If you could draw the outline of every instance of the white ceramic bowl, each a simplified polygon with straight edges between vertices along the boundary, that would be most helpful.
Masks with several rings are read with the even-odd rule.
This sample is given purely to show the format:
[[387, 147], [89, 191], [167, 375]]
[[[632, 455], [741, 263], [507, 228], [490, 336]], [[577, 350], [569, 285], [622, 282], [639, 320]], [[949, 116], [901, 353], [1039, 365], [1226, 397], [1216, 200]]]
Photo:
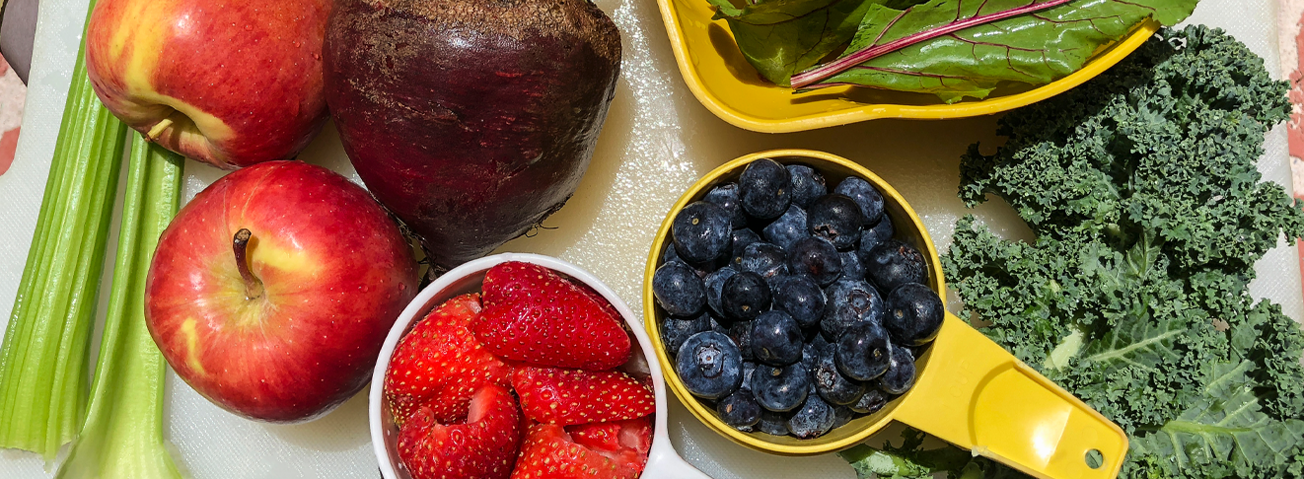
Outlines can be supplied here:
[[401, 314], [383, 344], [372, 379], [369, 401], [369, 419], [374, 450], [384, 479], [411, 479], [397, 455], [396, 446], [398, 434], [383, 393], [384, 378], [391, 357], [399, 341], [417, 321], [442, 302], [461, 294], [479, 291], [486, 271], [497, 264], [512, 261], [527, 262], [544, 266], [590, 286], [614, 306], [628, 325], [628, 329], [638, 345], [624, 369], [634, 375], [649, 376], [653, 379], [656, 400], [655, 429], [647, 465], [641, 477], [645, 479], [710, 479], [681, 458], [673, 448], [667, 434], [667, 401], [664, 381], [658, 362], [645, 359], [656, 356], [641, 321], [613, 291], [591, 274], [570, 263], [547, 256], [519, 253], [504, 253], [471, 261], [449, 271], [421, 291]]

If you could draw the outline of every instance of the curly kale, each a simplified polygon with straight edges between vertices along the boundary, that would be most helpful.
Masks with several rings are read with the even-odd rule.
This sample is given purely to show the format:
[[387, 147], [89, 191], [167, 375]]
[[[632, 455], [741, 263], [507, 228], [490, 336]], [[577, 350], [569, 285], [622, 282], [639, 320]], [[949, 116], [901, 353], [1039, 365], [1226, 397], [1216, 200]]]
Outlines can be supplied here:
[[1304, 213], [1279, 185], [1263, 181], [1256, 167], [1266, 131], [1288, 118], [1287, 83], [1271, 80], [1260, 58], [1223, 31], [1197, 26], [1162, 32], [1119, 65], [1089, 83], [1050, 100], [1012, 112], [1000, 121], [1000, 133], [1009, 139], [994, 155], [982, 155], [975, 144], [962, 159], [960, 195], [971, 206], [995, 194], [1010, 203], [1033, 230], [1037, 240], [1028, 244], [1000, 239], [969, 217], [960, 220], [943, 268], [966, 305], [963, 313], [991, 324], [984, 331], [994, 340], [1123, 427], [1132, 437], [1123, 478], [1274, 478], [1304, 476], [1304, 372], [1299, 361], [1304, 345], [1300, 327], [1271, 303], [1251, 299], [1246, 286], [1254, 277], [1253, 264], [1284, 235], [1290, 240], [1304, 235]]

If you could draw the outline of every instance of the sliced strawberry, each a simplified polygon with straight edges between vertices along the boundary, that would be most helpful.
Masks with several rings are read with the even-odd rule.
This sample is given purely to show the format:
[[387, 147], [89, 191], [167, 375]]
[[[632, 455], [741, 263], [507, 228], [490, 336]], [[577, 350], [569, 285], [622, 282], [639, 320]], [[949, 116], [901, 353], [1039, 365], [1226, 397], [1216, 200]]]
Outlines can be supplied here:
[[523, 412], [527, 418], [538, 422], [565, 425], [625, 420], [647, 416], [655, 411], [655, 398], [652, 392], [640, 381], [621, 371], [591, 371], [574, 369], [548, 368], [522, 366], [515, 369], [511, 377], [513, 387], [519, 396]]
[[630, 355], [631, 341], [620, 321], [578, 287], [547, 268], [529, 263], [507, 262], [491, 268], [486, 274], [483, 288], [486, 299], [484, 312], [471, 326], [471, 330], [484, 347], [499, 357], [542, 366], [577, 368], [599, 371], [612, 369], [626, 362]]
[[410, 333], [403, 337], [396, 349], [386, 374], [384, 390], [397, 424], [402, 425], [405, 419], [423, 405], [429, 406], [436, 421], [447, 423], [464, 419], [472, 394], [486, 384], [509, 386], [510, 368], [479, 344], [468, 327], [481, 311], [480, 297], [475, 293], [459, 296], [445, 301], [415, 326]]
[[616, 460], [575, 442], [562, 426], [548, 424], [538, 424], [529, 428], [510, 479], [633, 479], [639, 477], [646, 462], [646, 453], [640, 458], [633, 457], [633, 453], [623, 454]]
[[520, 414], [513, 397], [506, 388], [491, 384], [481, 388], [471, 398], [465, 424], [443, 424], [435, 420], [431, 408], [423, 407], [413, 414], [401, 429], [398, 439], [398, 455], [414, 479], [505, 479], [510, 476], [522, 436]]
[[606, 456], [615, 461], [630, 464], [637, 463], [641, 469], [651, 445], [652, 435], [652, 416], [621, 421], [592, 423], [566, 426], [566, 430], [571, 436], [574, 442]]

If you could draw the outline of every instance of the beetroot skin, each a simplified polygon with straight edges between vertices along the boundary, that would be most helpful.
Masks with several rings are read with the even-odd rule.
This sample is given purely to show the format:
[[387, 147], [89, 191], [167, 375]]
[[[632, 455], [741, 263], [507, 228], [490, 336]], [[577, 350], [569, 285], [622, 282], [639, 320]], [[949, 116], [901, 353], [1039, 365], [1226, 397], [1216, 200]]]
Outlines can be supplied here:
[[326, 99], [350, 160], [373, 195], [420, 237], [433, 266], [446, 269], [477, 257], [526, 232], [559, 209], [574, 192], [589, 162], [616, 86], [621, 54], [620, 35], [613, 22], [588, 0], [338, 0], [329, 20], [323, 51]]

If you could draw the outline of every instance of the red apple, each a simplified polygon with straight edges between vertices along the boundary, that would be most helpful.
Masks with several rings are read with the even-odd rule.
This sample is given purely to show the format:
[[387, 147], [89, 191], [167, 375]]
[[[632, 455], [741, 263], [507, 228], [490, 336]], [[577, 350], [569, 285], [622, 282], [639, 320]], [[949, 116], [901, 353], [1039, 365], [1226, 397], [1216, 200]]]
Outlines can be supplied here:
[[244, 168], [219, 179], [184, 206], [161, 236], [145, 287], [145, 317], [150, 333], [177, 374], [207, 399], [230, 411], [250, 418], [276, 422], [294, 422], [320, 416], [358, 392], [368, 382], [384, 338], [417, 289], [417, 267], [410, 247], [394, 222], [366, 191], [325, 168], [295, 161], [275, 161]]
[[164, 2], [149, 0], [100, 0], [93, 9], [86, 37], [86, 66], [94, 89], [107, 108], [127, 124], [173, 152], [229, 170], [263, 161], [292, 158], [307, 145], [328, 117], [323, 90], [321, 51], [325, 26], [332, 4], [330, 0], [231, 1], [219, 0], [180, 0]]

